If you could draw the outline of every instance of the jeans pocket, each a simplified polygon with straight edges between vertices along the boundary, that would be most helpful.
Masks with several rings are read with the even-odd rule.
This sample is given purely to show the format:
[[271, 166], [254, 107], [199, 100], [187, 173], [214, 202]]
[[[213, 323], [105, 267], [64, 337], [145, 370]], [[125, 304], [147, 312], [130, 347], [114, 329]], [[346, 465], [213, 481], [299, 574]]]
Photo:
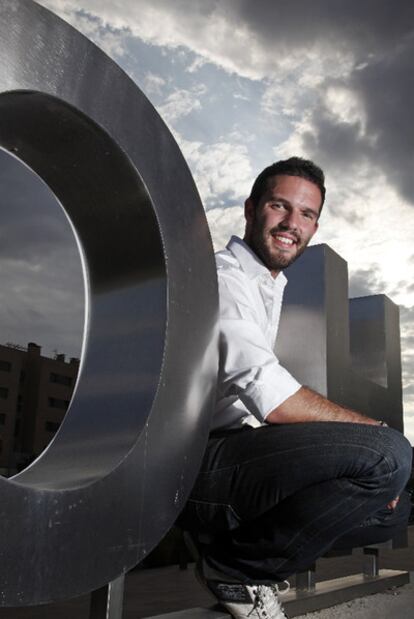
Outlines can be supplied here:
[[192, 504], [192, 510], [195, 517], [202, 529], [216, 533], [229, 531], [238, 527], [240, 523], [240, 519], [232, 506], [227, 504], [205, 502], [189, 500], [189, 503]]

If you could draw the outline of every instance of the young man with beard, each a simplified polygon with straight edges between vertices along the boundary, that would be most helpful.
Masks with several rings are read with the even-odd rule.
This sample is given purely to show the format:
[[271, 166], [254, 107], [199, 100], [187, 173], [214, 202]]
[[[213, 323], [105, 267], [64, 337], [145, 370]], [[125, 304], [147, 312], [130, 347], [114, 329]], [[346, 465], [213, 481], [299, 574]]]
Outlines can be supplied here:
[[203, 581], [235, 618], [274, 619], [285, 617], [279, 601], [277, 584], [296, 572], [304, 570], [334, 545], [344, 547], [387, 540], [407, 521], [409, 506], [406, 497], [399, 499], [410, 475], [412, 448], [403, 435], [380, 422], [338, 405], [299, 383], [279, 363], [274, 350], [282, 299], [286, 278], [282, 271], [301, 255], [316, 231], [325, 196], [324, 174], [313, 162], [294, 157], [269, 166], [259, 175], [245, 204], [246, 223], [244, 241], [233, 236], [225, 250], [217, 254], [220, 307], [220, 358], [217, 402], [211, 433], [201, 469], [181, 521], [195, 539], [201, 555], [197, 573]]

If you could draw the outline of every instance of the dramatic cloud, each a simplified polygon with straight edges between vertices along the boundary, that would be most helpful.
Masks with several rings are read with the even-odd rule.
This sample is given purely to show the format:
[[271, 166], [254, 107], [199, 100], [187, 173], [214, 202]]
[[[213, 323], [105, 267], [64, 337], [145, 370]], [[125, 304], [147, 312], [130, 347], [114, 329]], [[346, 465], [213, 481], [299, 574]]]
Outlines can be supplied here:
[[[406, 413], [414, 413], [414, 398], [411, 378], [414, 374], [413, 312], [414, 302], [414, 259], [411, 242], [414, 235], [414, 183], [413, 176], [414, 130], [410, 114], [414, 104], [413, 60], [414, 56], [414, 4], [408, 0], [366, 0], [357, 3], [346, 0], [292, 0], [288, 2], [233, 0], [123, 0], [44, 0], [43, 4], [55, 11], [87, 35], [115, 59], [147, 94], [173, 132], [189, 163], [204, 203], [216, 248], [223, 247], [231, 233], [243, 233], [243, 204], [255, 175], [272, 160], [294, 154], [314, 158], [325, 170], [327, 181], [327, 200], [315, 242], [326, 242], [348, 262], [352, 294], [385, 293], [404, 307], [401, 316]], [[59, 252], [70, 251], [70, 233], [64, 217], [54, 219], [21, 183], [21, 215], [6, 212], [1, 248], [2, 264], [12, 271], [11, 260], [37, 269], [51, 278], [50, 289], [59, 290], [60, 274], [53, 261]], [[64, 287], [75, 295], [75, 277], [66, 263], [70, 283]], [[57, 295], [49, 298], [49, 317], [59, 305]], [[35, 278], [27, 270], [27, 286]], [[36, 204], [36, 217], [27, 205]], [[21, 249], [17, 252], [16, 239], [20, 236]], [[39, 310], [39, 325], [46, 308]], [[4, 205], [8, 200], [7, 193], [3, 192]], [[9, 305], [9, 320], [14, 310]], [[6, 172], [11, 185], [13, 176]]]
[[[185, 90], [176, 90], [169, 95], [161, 106], [158, 106], [158, 111], [167, 123], [173, 123], [179, 119], [190, 114], [194, 110], [200, 110], [202, 106], [200, 98], [206, 91], [205, 86], [201, 85], [191, 91]], [[150, 84], [150, 88], [154, 86], [154, 79]]]
[[208, 221], [216, 251], [224, 249], [228, 241], [227, 230], [231, 229], [235, 235], [243, 238], [244, 232], [244, 219], [242, 210], [238, 207], [231, 207], [224, 209], [211, 209], [207, 214]]
[[[208, 2], [192, 2], [185, 0], [177, 3], [161, 0], [149, 3], [145, 0], [123, 3], [95, 0], [47, 0], [44, 4], [59, 12], [114, 55], [124, 55], [122, 33], [137, 37], [142, 41], [172, 49], [187, 48], [200, 57], [191, 63], [191, 72], [209, 62], [225, 70], [250, 79], [264, 81], [265, 87], [261, 101], [262, 110], [268, 114], [292, 119], [311, 107], [311, 128], [303, 137], [303, 148], [331, 167], [355, 164], [355, 160], [370, 161], [371, 167], [379, 167], [406, 200], [413, 201], [413, 183], [411, 170], [414, 136], [410, 115], [414, 102], [414, 83], [411, 79], [414, 47], [413, 23], [414, 6], [408, 1], [398, 3], [398, 12], [392, 0], [368, 0], [362, 3], [350, 3], [345, 0], [315, 1], [297, 0], [283, 4], [266, 1], [251, 3], [246, 1]], [[200, 106], [200, 101], [178, 90], [171, 94], [161, 109], [167, 119], [173, 119]]]
[[[246, 146], [236, 145], [226, 142], [221, 142], [210, 144], [203, 144], [199, 142], [191, 142], [184, 140], [181, 136], [177, 136], [178, 142], [192, 169], [199, 191], [204, 203], [207, 208], [212, 205], [219, 206], [229, 202], [236, 203], [244, 196], [248, 195], [252, 173]], [[226, 226], [226, 235], [228, 229]]]
[[379, 275], [378, 268], [374, 268], [369, 269], [367, 268], [359, 269], [352, 274], [349, 281], [349, 297], [355, 297], [364, 296], [383, 293], [386, 288], [386, 284]]
[[145, 77], [145, 81], [144, 86], [146, 92], [150, 95], [157, 95], [162, 96], [163, 88], [166, 84], [166, 80], [161, 77], [150, 72], [148, 72]]
[[75, 240], [66, 217], [57, 201], [41, 180], [14, 158], [0, 150], [0, 211], [1, 215], [0, 236], [0, 309], [1, 343], [10, 342], [24, 345], [33, 340], [44, 348], [45, 355], [57, 351], [79, 357], [83, 332], [84, 307], [83, 281], [80, 258]]

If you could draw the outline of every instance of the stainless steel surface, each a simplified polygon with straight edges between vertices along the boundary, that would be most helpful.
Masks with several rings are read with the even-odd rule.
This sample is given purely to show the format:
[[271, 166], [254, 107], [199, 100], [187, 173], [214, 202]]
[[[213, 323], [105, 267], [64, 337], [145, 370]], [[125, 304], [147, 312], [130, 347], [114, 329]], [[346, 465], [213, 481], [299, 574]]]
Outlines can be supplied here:
[[107, 585], [91, 593], [91, 601], [90, 606], [89, 619], [122, 619], [123, 613], [123, 607], [124, 587], [125, 575], [122, 575], [115, 580], [111, 582]]
[[379, 550], [376, 548], [370, 548], [368, 547], [363, 549], [364, 560], [363, 565], [363, 575], [368, 578], [377, 577], [379, 574]]
[[399, 308], [384, 295], [377, 295], [348, 300], [348, 275], [346, 262], [327, 245], [316, 245], [308, 248], [303, 256], [286, 271], [288, 279], [276, 348], [280, 360], [302, 384], [308, 385], [332, 400], [360, 411], [374, 418], [385, 421], [391, 426], [402, 431], [403, 426]]
[[80, 375], [72, 404], [53, 442], [32, 466], [10, 480], [0, 479], [1, 512], [0, 549], [2, 567], [0, 577], [0, 606], [22, 606], [67, 598], [96, 589], [120, 576], [144, 557], [154, 547], [175, 520], [191, 488], [204, 449], [214, 395], [217, 364], [217, 297], [215, 267], [208, 227], [192, 177], [174, 139], [150, 103], [132, 81], [104, 53], [66, 23], [30, 0], [0, 0], [0, 145], [32, 168], [56, 194], [75, 231], [84, 266], [86, 306], [84, 342]]
[[315, 575], [315, 571], [316, 567], [315, 564], [307, 570], [296, 574], [296, 585], [295, 587], [296, 593], [298, 596], [302, 592], [308, 593], [314, 591], [316, 586]]

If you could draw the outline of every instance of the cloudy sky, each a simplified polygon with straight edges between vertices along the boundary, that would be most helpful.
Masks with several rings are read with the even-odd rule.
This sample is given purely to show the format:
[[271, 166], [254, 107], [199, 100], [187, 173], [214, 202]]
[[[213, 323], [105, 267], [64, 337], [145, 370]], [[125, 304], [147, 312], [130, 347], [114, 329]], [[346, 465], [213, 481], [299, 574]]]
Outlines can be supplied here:
[[[349, 263], [351, 297], [384, 292], [401, 307], [406, 430], [414, 442], [414, 277], [414, 173], [414, 130], [411, 117], [414, 106], [414, 2], [404, 0], [230, 0], [42, 0], [44, 4], [91, 38], [120, 64], [151, 100], [174, 134], [187, 159], [204, 202], [216, 249], [223, 247], [231, 233], [243, 234], [243, 203], [255, 175], [270, 162], [293, 154], [312, 158], [324, 168], [327, 178], [327, 204], [314, 242], [326, 242]], [[27, 181], [29, 172], [4, 153], [0, 159], [1, 200], [12, 214], [2, 234], [0, 271], [2, 279], [0, 316], [6, 334], [3, 340], [25, 344], [28, 339], [38, 339], [46, 354], [54, 350], [78, 356], [80, 350], [83, 305], [80, 263], [68, 223], [41, 182]], [[34, 217], [33, 201], [38, 205]]]

